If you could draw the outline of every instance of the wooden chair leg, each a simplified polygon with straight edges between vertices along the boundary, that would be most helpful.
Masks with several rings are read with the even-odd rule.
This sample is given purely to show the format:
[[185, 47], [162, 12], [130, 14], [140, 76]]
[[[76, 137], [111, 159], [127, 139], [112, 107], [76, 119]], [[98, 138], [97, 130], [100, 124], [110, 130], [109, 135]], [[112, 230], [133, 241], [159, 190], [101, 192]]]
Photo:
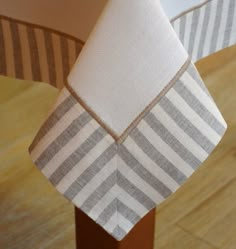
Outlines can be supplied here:
[[150, 211], [145, 217], [142, 218], [126, 236], [123, 240], [119, 241], [115, 239], [96, 223], [78, 208], [75, 208], [76, 237], [76, 248], [79, 249], [153, 249], [154, 239], [155, 217], [155, 208]]

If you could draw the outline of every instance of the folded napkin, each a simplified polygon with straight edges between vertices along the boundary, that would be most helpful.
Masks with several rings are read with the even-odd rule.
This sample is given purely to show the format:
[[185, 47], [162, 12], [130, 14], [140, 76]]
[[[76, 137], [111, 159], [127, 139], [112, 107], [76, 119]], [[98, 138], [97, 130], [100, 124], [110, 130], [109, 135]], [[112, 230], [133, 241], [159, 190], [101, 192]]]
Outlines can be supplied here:
[[[107, 3], [68, 77], [68, 81], [48, 114], [46, 119], [29, 148], [30, 155], [34, 163], [57, 189], [61, 193], [115, 238], [121, 241], [142, 217], [176, 191], [192, 175], [218, 144], [227, 129], [227, 125], [196, 69], [188, 52], [188, 48], [200, 57], [218, 50], [235, 42], [236, 15], [229, 8], [235, 7], [235, 1], [224, 1], [227, 5], [222, 9], [221, 1], [200, 1], [196, 7], [182, 13], [172, 26], [159, 1], [155, 0], [130, 0], [126, 1], [114, 0]], [[184, 47], [173, 27], [177, 29], [189, 48]], [[228, 13], [219, 24], [217, 17], [223, 10]], [[215, 29], [220, 25], [225, 28], [223, 33], [218, 34]], [[212, 35], [202, 35], [207, 28]], [[200, 42], [193, 47], [192, 42], [196, 40]], [[204, 53], [200, 52], [204, 46]]]

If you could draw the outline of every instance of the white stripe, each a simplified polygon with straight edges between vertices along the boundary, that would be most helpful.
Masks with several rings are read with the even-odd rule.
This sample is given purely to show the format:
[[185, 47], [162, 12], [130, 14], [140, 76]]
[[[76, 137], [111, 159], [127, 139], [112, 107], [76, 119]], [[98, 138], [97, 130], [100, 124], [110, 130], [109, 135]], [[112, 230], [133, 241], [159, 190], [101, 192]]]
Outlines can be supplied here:
[[161, 168], [157, 166], [140, 148], [137, 144], [133, 142], [130, 137], [127, 137], [127, 138], [124, 143], [124, 144], [128, 149], [129, 147], [129, 152], [144, 166], [146, 170], [147, 170], [158, 179], [172, 191], [175, 191], [179, 186], [180, 185]]
[[49, 74], [49, 69], [47, 60], [47, 56], [45, 44], [44, 35], [43, 31], [41, 29], [35, 28], [35, 34], [38, 48], [39, 52], [38, 54], [39, 56], [40, 70], [41, 68], [42, 81], [49, 83], [50, 83]]
[[221, 136], [214, 131], [195, 111], [190, 107], [189, 106], [176, 91], [172, 88], [166, 95], [166, 96], [169, 100], [192, 124], [194, 126], [210, 141], [215, 145], [218, 143], [221, 138]]
[[[145, 193], [148, 193], [148, 195], [155, 203], [159, 203], [164, 200], [164, 197], [156, 190], [144, 180], [130, 168], [128, 167], [124, 161], [120, 158], [118, 160], [119, 171], [134, 185], [138, 188], [141, 187], [141, 189], [139, 189]], [[154, 172], [150, 173], [153, 174], [153, 173]]]
[[189, 91], [198, 99], [200, 103], [202, 103], [209, 112], [224, 126], [225, 126], [225, 122], [215, 103], [213, 101], [207, 94], [192, 77], [188, 72], [187, 72], [183, 74], [180, 80]]
[[[106, 231], [113, 231], [118, 224], [118, 212], [115, 212], [103, 227]], [[128, 222], [130, 223], [129, 220]]]
[[77, 107], [76, 109], [74, 105], [53, 127], [47, 133], [38, 143], [36, 147], [31, 151], [31, 156], [33, 160], [37, 160], [46, 148], [54, 141], [56, 137], [62, 133], [72, 122], [74, 120], [80, 116], [84, 111], [82, 108], [80, 113], [79, 107], [78, 109]]
[[[209, 20], [208, 29], [206, 33], [206, 37], [204, 46], [203, 51], [203, 57], [209, 54], [210, 52], [211, 42], [214, 29], [214, 27], [216, 16], [217, 10], [216, 12], [217, 6], [217, 2], [219, 1], [215, 0], [217, 1], [211, 1], [210, 4], [210, 11]], [[223, 0], [219, 0], [221, 1]]]
[[113, 231], [118, 224], [127, 234], [133, 227], [133, 224], [121, 214], [119, 212], [115, 212], [109, 220], [103, 227], [105, 230], [109, 231]]
[[192, 11], [190, 12], [186, 15], [186, 22], [184, 36], [184, 46], [187, 51], [189, 50], [190, 35], [191, 33], [191, 27], [193, 19], [193, 13]]
[[99, 186], [113, 173], [116, 171], [117, 167], [117, 161], [116, 156], [114, 156], [99, 172], [88, 182], [86, 184], [83, 188], [83, 189], [72, 199], [77, 201], [75, 202], [79, 204], [82, 206], [86, 199], [90, 197], [90, 195], [94, 193]]
[[[59, 183], [57, 186], [57, 189], [61, 192], [65, 192], [65, 190], [69, 188], [72, 182], [74, 182], [84, 171], [85, 170], [105, 151], [112, 143], [111, 139], [109, 138], [109, 134], [102, 139], [102, 140], [97, 143], [95, 147], [91, 149], [91, 151], [84, 156], [67, 174]], [[75, 150], [77, 149], [75, 148], [74, 148]]]
[[[96, 221], [97, 220], [99, 216], [110, 203], [115, 199], [118, 194], [120, 190], [120, 188], [116, 185], [115, 185], [105, 194], [87, 214], [94, 220]], [[74, 201], [75, 205], [79, 205], [78, 204], [75, 199]]]
[[21, 45], [22, 55], [23, 69], [24, 75], [24, 79], [30, 80], [34, 79], [32, 77], [32, 68], [30, 52], [29, 45], [29, 40], [27, 34], [26, 26], [21, 24], [18, 24], [19, 36]]
[[5, 50], [6, 56], [7, 74], [7, 76], [10, 76], [15, 77], [15, 71], [14, 56], [14, 52], [13, 48], [12, 37], [10, 29], [9, 21], [7, 21], [3, 19], [2, 21], [2, 25], [4, 37]]
[[109, 192], [106, 193], [99, 201], [90, 211], [88, 214], [92, 219], [96, 220], [106, 207], [116, 198], [117, 198], [122, 202], [128, 207], [132, 210], [134, 210], [139, 216], [143, 217], [146, 213], [148, 210], [141, 204], [130, 195], [122, 189], [117, 185], [116, 185], [112, 187]]
[[173, 22], [174, 28], [175, 31], [178, 37], [179, 37], [180, 33], [180, 18], [177, 19]]
[[236, 40], [236, 5], [235, 3], [235, 7], [233, 20], [231, 33], [230, 38], [230, 45], [235, 44]]
[[198, 59], [197, 56], [199, 50], [199, 46], [201, 35], [202, 30], [203, 26], [203, 22], [206, 8], [206, 5], [205, 5], [201, 8], [200, 9], [199, 20], [197, 24], [196, 34], [195, 39], [193, 50], [192, 57], [192, 61], [194, 62]]
[[117, 213], [118, 225], [127, 233], [132, 229], [134, 225], [127, 219], [121, 214], [119, 212]]
[[[72, 154], [75, 150], [77, 148], [92, 134], [98, 125], [92, 119], [89, 123], [82, 128], [79, 133], [76, 134], [66, 145], [62, 147], [60, 151], [58, 151], [56, 155], [52, 158], [42, 170], [43, 174], [45, 174], [45, 176], [50, 177], [53, 173], [58, 167], [65, 159], [68, 155]], [[53, 135], [54, 139], [58, 136], [56, 136]], [[47, 147], [42, 147], [45, 148]]]
[[128, 193], [124, 190], [119, 187], [119, 195], [117, 196], [117, 200], [118, 199], [122, 202], [129, 208], [132, 210], [133, 210], [141, 217], [143, 217], [146, 213], [148, 210], [139, 202], [135, 199]]
[[218, 39], [216, 45], [216, 50], [220, 50], [223, 47], [224, 35], [226, 28], [228, 15], [227, 14], [229, 6], [229, 0], [225, 0], [223, 1], [223, 5], [221, 21], [218, 31]]
[[151, 111], [155, 116], [162, 124], [176, 139], [180, 141], [181, 144], [192, 152], [194, 156], [198, 158], [200, 161], [204, 161], [208, 156], [208, 153], [204, 150], [187, 134], [176, 124], [164, 110], [161, 106], [157, 105]]
[[167, 144], [160, 138], [146, 122], [142, 121], [141, 121], [138, 128], [139, 128], [141, 132], [157, 150], [175, 166], [179, 170], [187, 177], [189, 177], [193, 172], [194, 171], [192, 167], [188, 164]]

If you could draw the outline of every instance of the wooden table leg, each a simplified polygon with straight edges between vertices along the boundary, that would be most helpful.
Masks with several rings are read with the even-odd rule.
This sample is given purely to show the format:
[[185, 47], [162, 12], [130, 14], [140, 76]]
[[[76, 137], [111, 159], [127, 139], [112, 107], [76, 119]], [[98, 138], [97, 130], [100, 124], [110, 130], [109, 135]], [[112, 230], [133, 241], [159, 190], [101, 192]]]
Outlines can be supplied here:
[[77, 249], [153, 249], [154, 239], [155, 215], [155, 208], [153, 209], [137, 223], [134, 227], [123, 240], [119, 241], [115, 239], [96, 223], [78, 208], [75, 208], [76, 235], [76, 241]]

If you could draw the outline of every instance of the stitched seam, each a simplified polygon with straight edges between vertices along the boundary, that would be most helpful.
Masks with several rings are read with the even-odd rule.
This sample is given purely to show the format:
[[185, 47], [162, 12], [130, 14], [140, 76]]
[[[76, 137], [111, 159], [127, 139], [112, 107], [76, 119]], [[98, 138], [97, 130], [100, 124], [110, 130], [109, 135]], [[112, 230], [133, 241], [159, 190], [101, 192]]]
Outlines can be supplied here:
[[184, 11], [178, 15], [174, 17], [169, 21], [172, 22], [173, 22], [185, 15], [188, 14], [188, 13], [198, 9], [206, 5], [212, 1], [213, 0], [206, 0], [206, 1], [198, 5], [186, 10], [187, 11]]
[[105, 123], [90, 107], [86, 104], [84, 100], [82, 100], [69, 84], [66, 81], [65, 86], [72, 95], [86, 111], [102, 126], [116, 141], [118, 140], [119, 136], [116, 135], [111, 127], [106, 124]]
[[122, 133], [121, 135], [117, 135], [112, 128], [103, 121], [92, 109], [73, 89], [66, 81], [65, 86], [72, 95], [87, 112], [105, 129], [114, 139], [118, 144], [122, 143], [126, 138], [132, 130], [134, 128], [135, 128], [138, 124], [143, 118], [158, 102], [167, 92], [181, 76], [186, 70], [192, 60], [189, 56], [186, 61], [172, 79], [162, 90], [150, 103], [130, 124]]
[[187, 60], [184, 64], [180, 69], [175, 75], [172, 79], [162, 90], [150, 103], [131, 123], [124, 131], [119, 137], [118, 143], [122, 143], [133, 129], [134, 128], [138, 125], [138, 124], [144, 117], [159, 101], [167, 92], [181, 76], [189, 65], [191, 60], [189, 56]]

